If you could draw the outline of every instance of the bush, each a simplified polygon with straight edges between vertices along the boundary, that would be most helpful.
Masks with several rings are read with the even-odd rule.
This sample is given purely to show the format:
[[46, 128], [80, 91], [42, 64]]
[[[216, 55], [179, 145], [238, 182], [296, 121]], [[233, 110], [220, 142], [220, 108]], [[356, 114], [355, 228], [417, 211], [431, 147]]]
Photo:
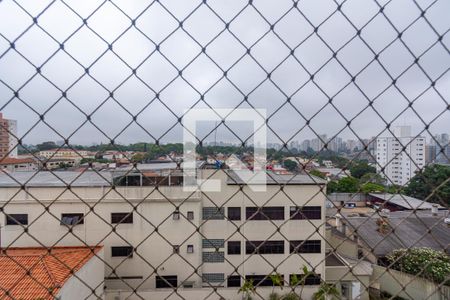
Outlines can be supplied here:
[[275, 294], [274, 292], [269, 295], [269, 300], [280, 300], [280, 296], [276, 293]]
[[290, 292], [292, 293], [289, 293], [285, 295], [280, 299], [284, 300], [300, 300], [300, 297], [296, 294], [294, 292]]
[[[393, 269], [414, 275], [418, 275], [424, 278], [439, 284], [443, 283], [450, 286], [450, 280], [448, 279], [450, 276], [450, 258], [444, 252], [435, 250], [430, 248], [412, 248], [410, 249], [401, 249], [395, 250], [387, 256], [387, 258]], [[447, 282], [443, 282], [447, 280]]]

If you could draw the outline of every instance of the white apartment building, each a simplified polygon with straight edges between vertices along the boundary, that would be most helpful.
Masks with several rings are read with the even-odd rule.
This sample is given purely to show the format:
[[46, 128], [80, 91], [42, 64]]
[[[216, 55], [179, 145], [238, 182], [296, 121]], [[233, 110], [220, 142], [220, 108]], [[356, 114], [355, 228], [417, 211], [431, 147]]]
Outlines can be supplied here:
[[9, 133], [9, 146], [10, 152], [9, 156], [15, 158], [18, 156], [18, 148], [17, 129], [17, 121], [15, 120], [10, 119], [6, 121], [8, 121]]
[[14, 157], [14, 158], [18, 156], [18, 150], [17, 129], [17, 120], [7, 119], [3, 118], [3, 114], [0, 112], [0, 158], [6, 156], [10, 157]]
[[408, 183], [411, 178], [415, 176], [415, 172], [425, 166], [425, 148], [426, 144], [425, 137], [415, 137], [411, 135], [411, 126], [400, 126], [393, 129], [394, 137], [379, 137], [377, 140], [377, 152], [376, 156], [377, 162], [377, 172], [379, 173], [387, 179], [389, 184], [404, 185]]
[[[173, 292], [173, 287], [178, 287], [177, 293], [188, 299], [195, 299], [203, 293], [207, 296], [215, 286], [228, 299], [241, 299], [237, 292], [245, 279], [251, 279], [264, 290], [263, 286], [273, 286], [269, 276], [276, 269], [288, 286], [291, 274], [301, 275], [303, 265], [313, 270], [322, 277], [309, 277], [304, 293], [307, 300], [316, 290], [321, 279], [325, 280], [325, 181], [305, 175], [279, 175], [268, 172], [268, 186], [266, 192], [254, 192], [239, 179], [232, 170], [200, 169], [200, 177], [220, 180], [221, 192], [184, 192], [182, 184], [182, 172], [173, 163], [171, 168], [158, 164], [142, 166], [139, 173], [104, 172], [98, 173], [90, 171], [83, 173], [65, 171], [55, 172], [57, 177], [48, 172], [40, 172], [30, 180], [32, 173], [22, 172], [14, 177], [19, 183], [4, 175], [0, 175], [0, 206], [4, 207], [0, 217], [1, 247], [62, 246], [100, 245], [104, 247], [106, 299], [124, 299], [134, 288], [145, 299], [164, 299]], [[19, 185], [28, 182], [23, 190]], [[66, 190], [66, 184], [70, 184], [70, 190]], [[272, 288], [266, 288], [267, 296]], [[133, 294], [130, 299], [139, 298]]]
[[5, 157], [7, 158], [0, 159], [0, 170], [4, 172], [8, 172], [29, 171], [34, 171], [38, 170], [38, 165], [34, 159], [30, 158], [21, 158]]
[[39, 156], [48, 159], [71, 159], [77, 161], [77, 162], [84, 158], [94, 158], [95, 154], [89, 151], [83, 150], [76, 150], [64, 148], [60, 148], [62, 149], [55, 149], [45, 150], [39, 151], [38, 157]]

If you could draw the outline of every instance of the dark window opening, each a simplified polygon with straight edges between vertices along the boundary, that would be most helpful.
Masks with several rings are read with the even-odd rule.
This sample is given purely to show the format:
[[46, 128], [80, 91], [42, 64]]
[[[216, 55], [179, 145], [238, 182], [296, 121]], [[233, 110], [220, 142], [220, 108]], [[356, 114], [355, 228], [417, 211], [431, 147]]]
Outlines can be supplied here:
[[61, 225], [73, 225], [84, 224], [84, 214], [82, 213], [63, 213], [61, 217]]
[[258, 209], [258, 207], [246, 207], [246, 219], [249, 220], [284, 220], [284, 207], [263, 207]]
[[187, 214], [187, 219], [190, 220], [194, 220], [194, 212], [192, 211], [188, 211]]
[[284, 241], [246, 241], [246, 254], [284, 254]]
[[194, 246], [192, 245], [187, 245], [187, 253], [193, 253], [194, 251]]
[[292, 286], [296, 285], [297, 286], [301, 286], [304, 279], [304, 284], [307, 285], [320, 285], [321, 283], [321, 278], [320, 274], [310, 274], [308, 277], [304, 278], [304, 274], [291, 274], [290, 277], [290, 285]]
[[6, 225], [27, 225], [28, 223], [28, 214], [7, 214], [6, 217]]
[[227, 278], [227, 287], [240, 287], [241, 285], [241, 277], [238, 275], [232, 275]]
[[239, 241], [228, 241], [227, 244], [228, 248], [228, 252], [226, 252], [230, 255], [237, 255], [241, 254], [241, 242]]
[[321, 253], [321, 241], [319, 240], [307, 240], [303, 241], [299, 240], [300, 241], [290, 241], [290, 253]]
[[321, 206], [309, 206], [297, 207], [293, 206], [291, 207], [290, 208], [290, 218], [295, 220], [308, 219], [321, 219]]
[[180, 218], [180, 212], [179, 211], [175, 211], [173, 214], [173, 220], [179, 220]]
[[156, 288], [173, 288], [177, 287], [177, 276], [175, 275], [171, 275], [173, 276], [156, 276], [155, 281]]
[[[245, 278], [247, 280], [253, 280], [253, 285], [256, 286], [273, 286], [273, 283], [269, 275], [246, 275]], [[284, 280], [283, 277], [285, 276], [281, 275], [282, 280]]]
[[111, 247], [111, 256], [114, 257], [129, 257], [129, 258], [133, 257], [133, 247], [129, 246], [118, 246], [114, 247], [115, 246]]
[[111, 223], [116, 224], [120, 223], [121, 224], [132, 224], [133, 222], [133, 213], [131, 212], [129, 213], [111, 213]]
[[139, 173], [134, 174], [130, 174], [126, 176], [114, 178], [114, 184], [117, 186], [179, 186], [183, 185], [183, 176], [146, 176]]
[[228, 219], [231, 220], [241, 220], [241, 208], [239, 207], [228, 207]]

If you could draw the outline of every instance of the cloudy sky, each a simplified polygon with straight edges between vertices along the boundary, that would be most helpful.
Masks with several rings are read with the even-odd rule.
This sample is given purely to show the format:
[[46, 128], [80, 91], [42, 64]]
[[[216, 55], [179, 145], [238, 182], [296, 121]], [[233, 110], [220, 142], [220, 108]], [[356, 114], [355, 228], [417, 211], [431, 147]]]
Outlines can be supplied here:
[[[450, 132], [450, 112], [448, 108], [450, 96], [450, 1], [446, 0], [350, 0], [344, 1], [322, 0], [271, 0], [242, 1], [238, 0], [176, 1], [114, 0], [110, 1], [78, 0], [51, 1], [45, 0], [2, 0], [0, 4], [0, 110], [5, 117], [18, 120], [19, 134], [27, 144], [70, 137], [71, 143], [87, 144], [107, 142], [110, 137], [122, 143], [160, 140], [164, 142], [181, 141], [182, 131], [179, 118], [187, 108], [265, 108], [269, 117], [269, 141], [274, 142], [312, 138], [316, 133], [339, 134], [344, 138], [369, 137], [379, 134], [386, 127], [384, 122], [413, 126], [414, 134], [424, 129], [424, 123], [431, 122], [430, 133]], [[251, 128], [249, 123], [239, 122], [228, 125], [241, 138], [246, 138]], [[217, 139], [232, 141], [232, 135], [222, 125], [217, 132]], [[215, 124], [209, 121], [201, 129], [202, 134], [208, 133]], [[352, 121], [349, 129], [345, 118]], [[373, 107], [366, 107], [373, 100]]]

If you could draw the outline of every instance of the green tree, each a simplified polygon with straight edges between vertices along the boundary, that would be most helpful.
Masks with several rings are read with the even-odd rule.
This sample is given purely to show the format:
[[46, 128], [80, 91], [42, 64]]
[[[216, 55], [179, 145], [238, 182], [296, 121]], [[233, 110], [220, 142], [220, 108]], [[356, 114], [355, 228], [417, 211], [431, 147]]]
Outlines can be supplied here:
[[36, 147], [39, 151], [43, 151], [58, 148], [58, 146], [52, 141], [48, 141], [40, 144], [37, 144]]
[[369, 173], [376, 173], [376, 168], [371, 166], [365, 161], [360, 161], [355, 163], [354, 163], [350, 166], [349, 170], [350, 170], [352, 176], [359, 179], [360, 178]]
[[293, 161], [288, 159], [284, 161], [284, 166], [287, 170], [292, 172], [296, 170], [297, 170], [298, 165], [297, 162]]
[[141, 153], [136, 153], [138, 154], [134, 154], [131, 159], [134, 162], [141, 162], [145, 159], [145, 155]]
[[310, 173], [311, 175], [324, 179], [326, 179], [326, 176], [321, 172], [317, 170], [311, 170]]
[[446, 253], [429, 248], [411, 248], [409, 249], [399, 249], [395, 250], [387, 256], [387, 258], [392, 268], [406, 273], [414, 275], [418, 274], [422, 277], [435, 282], [439, 284], [443, 283], [450, 286], [450, 258]]
[[368, 183], [373, 183], [381, 185], [386, 185], [386, 179], [384, 178], [379, 174], [375, 173], [366, 173], [360, 178], [360, 182], [361, 184]]
[[363, 184], [360, 187], [361, 192], [367, 194], [377, 192], [381, 192], [379, 193], [385, 192], [385, 187], [382, 185], [374, 183], [368, 182]]
[[427, 201], [435, 203], [444, 204], [448, 206], [450, 205], [450, 167], [442, 165], [435, 164], [425, 167], [424, 170], [413, 177], [404, 191], [406, 195], [421, 199], [427, 199]]
[[[299, 276], [296, 275], [298, 274], [292, 274], [290, 277], [290, 285], [295, 288], [294, 289], [300, 286], [300, 290], [299, 292], [298, 299], [302, 299], [302, 295], [305, 287], [307, 278], [310, 276], [314, 276], [317, 274], [313, 271], [308, 270], [307, 266], [304, 265], [302, 269], [303, 273]], [[289, 293], [288, 295], [295, 295], [295, 289], [293, 293]], [[290, 296], [294, 299], [296, 298], [294, 297]]]
[[327, 185], [327, 194], [329, 194], [338, 192], [338, 181], [330, 181]]
[[248, 280], [246, 279], [245, 279], [243, 284], [238, 291], [238, 295], [239, 293], [243, 293], [244, 297], [245, 300], [250, 300], [252, 299], [251, 295], [254, 294], [255, 294], [256, 290], [253, 283], [253, 279]]
[[316, 300], [323, 300], [332, 299], [333, 297], [337, 297], [339, 296], [339, 292], [337, 289], [335, 285], [322, 282], [317, 292], [313, 294], [313, 299]]
[[277, 286], [281, 287], [282, 290], [283, 288], [284, 283], [282, 275], [278, 274], [280, 273], [275, 273], [270, 275], [270, 278], [272, 282], [273, 287], [272, 290], [272, 295], [274, 292], [275, 286]]
[[359, 191], [359, 180], [353, 177], [344, 177], [337, 182], [336, 191], [336, 192], [345, 193], [355, 193]]

